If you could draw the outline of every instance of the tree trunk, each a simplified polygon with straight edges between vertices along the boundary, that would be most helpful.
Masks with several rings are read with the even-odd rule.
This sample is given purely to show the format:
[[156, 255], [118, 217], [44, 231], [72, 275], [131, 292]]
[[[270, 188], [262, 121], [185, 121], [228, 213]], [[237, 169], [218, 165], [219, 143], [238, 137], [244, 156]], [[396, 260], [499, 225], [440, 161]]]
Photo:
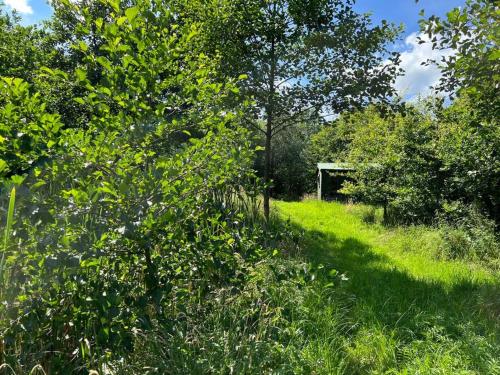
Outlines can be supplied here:
[[271, 42], [270, 57], [269, 61], [270, 65], [268, 101], [266, 108], [266, 137], [265, 154], [264, 177], [265, 186], [264, 195], [264, 213], [266, 221], [269, 222], [270, 212], [271, 175], [271, 171], [272, 167], [271, 163], [272, 147], [273, 125], [275, 108], [274, 103], [275, 90], [276, 90], [275, 84], [276, 68], [277, 63], [276, 61], [275, 44], [274, 37]]
[[270, 212], [270, 208], [271, 176], [271, 156], [272, 148], [271, 150], [272, 130], [272, 114], [268, 113], [266, 125], [266, 133], [265, 154], [264, 177], [265, 186], [264, 193], [264, 213], [266, 221], [269, 221]]

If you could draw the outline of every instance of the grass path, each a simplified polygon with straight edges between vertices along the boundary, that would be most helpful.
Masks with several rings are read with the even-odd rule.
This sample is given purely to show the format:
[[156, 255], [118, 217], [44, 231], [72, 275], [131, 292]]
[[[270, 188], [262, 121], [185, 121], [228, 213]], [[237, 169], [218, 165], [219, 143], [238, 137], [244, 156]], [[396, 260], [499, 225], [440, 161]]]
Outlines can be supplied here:
[[341, 285], [340, 292], [349, 302], [347, 317], [350, 323], [347, 332], [348, 342], [346, 351], [354, 373], [429, 374], [500, 374], [500, 353], [498, 317], [500, 304], [499, 285], [499, 276], [486, 268], [464, 262], [440, 260], [437, 256], [440, 240], [439, 233], [428, 228], [388, 229], [378, 224], [365, 224], [361, 218], [364, 207], [314, 201], [299, 202], [273, 202], [281, 219], [290, 220], [293, 226], [304, 232], [304, 255], [310, 262], [334, 268], [345, 275], [348, 280]]

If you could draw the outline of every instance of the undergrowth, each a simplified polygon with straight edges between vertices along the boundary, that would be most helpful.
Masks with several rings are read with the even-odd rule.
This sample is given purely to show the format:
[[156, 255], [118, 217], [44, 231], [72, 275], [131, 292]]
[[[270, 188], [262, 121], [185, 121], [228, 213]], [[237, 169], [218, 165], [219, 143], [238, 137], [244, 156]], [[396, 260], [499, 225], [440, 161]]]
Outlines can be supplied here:
[[314, 269], [307, 263], [297, 260], [275, 258], [258, 263], [249, 274], [248, 282], [240, 289], [228, 287], [217, 290], [201, 303], [193, 306], [182, 321], [176, 323], [175, 334], [170, 334], [159, 326], [154, 332], [137, 334], [134, 354], [122, 365], [118, 365], [118, 373], [129, 374], [143, 373], [152, 374], [227, 374], [265, 374], [270, 373], [293, 374], [327, 374], [342, 373], [346, 365], [343, 349], [343, 334], [346, 330], [343, 304], [339, 304], [334, 292], [334, 286], [342, 280], [333, 272], [327, 273], [321, 269]]
[[498, 276], [492, 270], [470, 262], [442, 260], [438, 255], [431, 256], [440, 245], [441, 236], [438, 230], [424, 227], [386, 228], [378, 224], [367, 224], [362, 215], [364, 206], [311, 202], [298, 203], [275, 202], [281, 218], [289, 225], [271, 230], [285, 234], [277, 244], [283, 251], [252, 266], [241, 286], [219, 288], [204, 299], [190, 306], [183, 319], [174, 323], [174, 329], [167, 330], [160, 326], [149, 332], [136, 332], [134, 353], [119, 363], [114, 363], [116, 373], [180, 374], [495, 374], [500, 372], [498, 325]]

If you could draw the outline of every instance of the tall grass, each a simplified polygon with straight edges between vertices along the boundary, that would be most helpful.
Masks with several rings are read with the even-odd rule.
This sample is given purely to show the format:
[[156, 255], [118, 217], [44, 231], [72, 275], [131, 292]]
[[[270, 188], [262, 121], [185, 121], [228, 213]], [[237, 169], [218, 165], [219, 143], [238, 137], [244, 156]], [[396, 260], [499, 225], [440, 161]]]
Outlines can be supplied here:
[[[439, 230], [430, 227], [388, 228], [380, 224], [382, 217], [379, 212], [365, 206], [307, 201], [299, 203], [273, 202], [278, 208], [270, 223], [273, 232], [283, 233], [272, 242], [281, 250], [281, 256], [262, 261], [250, 268], [247, 279], [240, 288], [228, 287], [216, 290], [196, 305], [192, 305], [169, 332], [159, 325], [154, 331], [137, 333], [134, 353], [122, 363], [114, 364], [117, 373], [180, 374], [398, 374], [500, 374], [500, 351], [495, 312], [499, 306], [490, 302], [498, 297], [498, 279], [491, 270], [472, 263], [439, 259], [434, 256], [439, 249]], [[279, 218], [288, 223], [283, 231]]]
[[6, 267], [6, 259], [9, 248], [10, 235], [14, 219], [14, 211], [16, 195], [16, 187], [12, 188], [10, 196], [4, 235], [2, 254], [0, 261], [0, 286], [2, 289], [0, 293], [3, 293], [5, 286], [4, 284], [7, 272]]
[[304, 233], [304, 255], [310, 263], [330, 265], [346, 276], [348, 280], [336, 289], [336, 303], [342, 303], [341, 295], [352, 296], [353, 301], [346, 316], [346, 325], [352, 327], [343, 337], [347, 374], [500, 374], [500, 303], [500, 276], [494, 269], [468, 259], [448, 259], [440, 255], [444, 240], [439, 228], [421, 226], [409, 227], [386, 227], [380, 223], [381, 217], [369, 207], [358, 205], [353, 206], [315, 201], [307, 201], [299, 203], [274, 202], [283, 219], [289, 219], [296, 228]]
[[286, 374], [345, 374], [344, 333], [350, 328], [345, 325], [343, 304], [338, 303], [332, 288], [324, 285], [340, 282], [337, 276], [315, 268], [300, 260], [276, 258], [260, 262], [251, 270], [247, 281], [241, 289], [230, 287], [218, 289], [199, 304], [190, 306], [183, 318], [174, 323], [176, 327], [169, 332], [160, 326], [153, 331], [137, 333], [134, 353], [123, 363], [116, 363], [112, 365], [119, 374]]

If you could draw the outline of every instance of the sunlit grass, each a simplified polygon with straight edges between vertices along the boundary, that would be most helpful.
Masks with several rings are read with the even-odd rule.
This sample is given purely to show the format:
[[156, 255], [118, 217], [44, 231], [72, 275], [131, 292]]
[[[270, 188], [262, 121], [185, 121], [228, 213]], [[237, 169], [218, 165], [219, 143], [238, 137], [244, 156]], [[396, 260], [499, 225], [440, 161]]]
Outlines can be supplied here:
[[451, 261], [439, 258], [440, 236], [435, 229], [423, 227], [399, 228], [387, 228], [378, 223], [368, 224], [363, 220], [365, 207], [361, 206], [321, 202], [311, 200], [302, 202], [274, 202], [274, 207], [283, 219], [290, 220], [297, 230], [304, 231], [304, 255], [311, 263], [319, 263], [335, 268], [348, 279], [341, 288], [340, 293], [351, 296], [354, 301], [347, 316], [352, 329], [348, 334], [347, 355], [349, 363], [347, 373], [395, 373], [408, 374], [449, 373], [492, 374], [500, 372], [500, 357], [498, 327], [499, 287], [499, 276], [486, 267], [461, 261]]

